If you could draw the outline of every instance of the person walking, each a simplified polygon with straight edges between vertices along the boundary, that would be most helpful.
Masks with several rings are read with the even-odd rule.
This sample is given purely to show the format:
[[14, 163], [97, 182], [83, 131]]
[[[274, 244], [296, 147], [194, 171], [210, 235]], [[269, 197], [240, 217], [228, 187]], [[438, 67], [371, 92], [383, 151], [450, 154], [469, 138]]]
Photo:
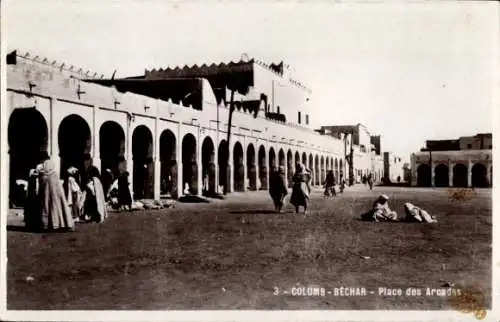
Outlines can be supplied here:
[[288, 194], [287, 185], [286, 187], [285, 171], [283, 166], [281, 166], [276, 170], [275, 168], [270, 178], [270, 183], [269, 192], [274, 203], [276, 213], [277, 212], [281, 212], [283, 205], [285, 196]]
[[40, 203], [40, 210], [39, 214], [43, 223], [43, 228], [50, 231], [57, 230], [75, 231], [75, 226], [71, 211], [66, 199], [62, 183], [61, 182], [54, 163], [50, 158], [47, 152], [45, 151], [41, 153], [40, 162], [36, 169], [38, 176], [39, 187], [38, 188], [38, 199]]
[[296, 207], [296, 213], [299, 213], [299, 207], [303, 206], [305, 216], [307, 213], [307, 209], [309, 201], [310, 189], [308, 185], [308, 181], [310, 180], [310, 177], [306, 170], [306, 167], [302, 164], [297, 164], [296, 168], [296, 172], [294, 174], [292, 179], [294, 184], [293, 185], [292, 192], [290, 200], [290, 203]]

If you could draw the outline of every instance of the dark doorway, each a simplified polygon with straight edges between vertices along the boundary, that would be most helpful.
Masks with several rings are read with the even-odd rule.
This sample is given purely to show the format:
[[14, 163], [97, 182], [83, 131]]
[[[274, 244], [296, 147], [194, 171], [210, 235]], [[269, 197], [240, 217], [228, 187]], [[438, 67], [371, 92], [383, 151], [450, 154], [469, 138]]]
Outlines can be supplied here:
[[20, 108], [14, 110], [10, 116], [8, 125], [9, 163], [9, 206], [23, 206], [25, 195], [24, 188], [16, 184], [16, 180], [23, 180], [27, 181], [30, 169], [34, 169], [39, 162], [40, 151], [48, 151], [48, 129], [47, 124], [42, 114], [34, 108]]
[[215, 154], [215, 149], [213, 141], [210, 137], [207, 137], [203, 140], [202, 147], [202, 193], [209, 196], [215, 194], [216, 190], [216, 177]]
[[249, 144], [247, 148], [246, 160], [247, 172], [247, 176], [249, 183], [249, 187], [247, 187], [251, 190], [257, 190], [257, 184], [256, 179], [257, 171], [255, 155], [255, 149], [253, 145], [254, 144]]
[[258, 156], [259, 172], [260, 186], [260, 190], [264, 190], [268, 189], [267, 178], [267, 171], [266, 154], [265, 147], [261, 145], [259, 148]]
[[151, 132], [148, 127], [141, 125], [133, 130], [132, 141], [133, 175], [133, 185], [134, 199], [154, 198], [154, 175], [153, 152], [153, 137]]
[[86, 121], [80, 115], [71, 114], [63, 119], [59, 127], [58, 135], [58, 139], [60, 155], [60, 174], [63, 179], [65, 177], [67, 169], [72, 166], [78, 169], [81, 175], [81, 179], [84, 184], [87, 180], [89, 167], [92, 165], [91, 152], [91, 131]]
[[185, 190], [187, 184], [189, 190], [189, 194], [194, 195], [198, 195], [198, 169], [197, 160], [196, 145], [196, 141], [195, 137], [191, 134], [186, 134], [183, 139], [182, 144], [182, 153], [183, 175], [182, 177], [183, 183], [182, 189]]
[[434, 178], [436, 187], [448, 187], [449, 185], [449, 169], [447, 165], [443, 164], [440, 164], [435, 167], [434, 172], [435, 170], [435, 176]]
[[160, 161], [161, 165], [160, 176], [160, 195], [166, 196], [170, 196], [174, 198], [178, 198], [179, 194], [177, 185], [178, 181], [178, 170], [176, 154], [177, 142], [176, 138], [173, 132], [169, 130], [164, 130], [160, 136]]
[[456, 164], [453, 168], [453, 186], [456, 187], [467, 187], [468, 185], [468, 171], [467, 167], [463, 164], [459, 163], [460, 164]]
[[471, 179], [472, 187], [487, 187], [488, 185], [487, 171], [486, 167], [482, 164], [481, 163], [477, 163], [475, 164], [474, 164], [471, 170]]
[[431, 171], [430, 166], [426, 164], [421, 164], [417, 169], [417, 186], [422, 187], [430, 187], [431, 185], [431, 177], [430, 179]]

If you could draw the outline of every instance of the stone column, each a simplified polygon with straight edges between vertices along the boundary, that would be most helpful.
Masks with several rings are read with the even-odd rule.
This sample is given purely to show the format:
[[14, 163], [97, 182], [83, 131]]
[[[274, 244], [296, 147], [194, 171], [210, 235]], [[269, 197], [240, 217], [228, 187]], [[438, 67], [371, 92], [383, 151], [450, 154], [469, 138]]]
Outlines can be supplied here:
[[196, 162], [197, 174], [196, 172], [197, 180], [197, 195], [200, 196], [202, 195], [202, 190], [203, 174], [202, 153], [202, 147], [201, 136], [200, 129], [198, 126], [198, 134], [197, 141], [198, 143], [196, 149], [197, 149], [196, 156]]
[[60, 170], [61, 162], [59, 153], [58, 138], [58, 134], [57, 127], [54, 121], [54, 111], [56, 102], [55, 98], [51, 97], [50, 102], [50, 118], [48, 128], [49, 126], [49, 148], [47, 152], [50, 154], [52, 160], [55, 165], [55, 167], [61, 176]]
[[100, 149], [99, 128], [97, 124], [98, 116], [99, 118], [98, 111], [98, 107], [94, 105], [93, 108], [93, 115], [92, 136], [92, 165], [100, 169], [101, 167]]
[[215, 192], [218, 194], [222, 193], [219, 190], [220, 181], [219, 183], [219, 174], [220, 168], [219, 170], [218, 154], [219, 142], [216, 142], [214, 145], [214, 155], [213, 157], [215, 177], [214, 182], [215, 180]]
[[246, 192], [248, 189], [247, 181], [248, 177], [247, 172], [247, 156], [246, 139], [246, 135], [243, 140], [244, 144], [243, 145], [242, 164], [243, 168], [243, 192]]
[[449, 174], [448, 172], [449, 180], [449, 187], [452, 187], [453, 185], [453, 165], [451, 161], [449, 161], [448, 164]]
[[488, 185], [490, 187], [492, 187], [493, 184], [491, 174], [492, 167], [491, 163], [488, 167], [487, 165], [487, 175], [486, 173]]
[[472, 162], [470, 158], [468, 159], [467, 174], [467, 187], [471, 187], [472, 185]]
[[435, 165], [433, 164], [431, 164], [431, 186], [434, 187], [435, 187]]
[[228, 161], [226, 172], [227, 170], [227, 178], [228, 182], [227, 187], [227, 193], [230, 193], [234, 191], [234, 168], [232, 160], [230, 159], [229, 163]]
[[132, 143], [132, 135], [133, 131], [132, 126], [132, 122], [129, 118], [127, 121], [126, 138], [126, 149], [125, 153], [126, 163], [127, 172], [129, 173], [129, 188], [131, 193], [132, 199], [133, 201], [134, 199], [133, 182], [133, 175], [134, 177], [133, 168], [133, 164]]
[[176, 147], [177, 168], [177, 194], [178, 198], [184, 195], [183, 173], [183, 169], [182, 148], [182, 140], [179, 132], [178, 139], [179, 137], [178, 144], [177, 142], [175, 149]]

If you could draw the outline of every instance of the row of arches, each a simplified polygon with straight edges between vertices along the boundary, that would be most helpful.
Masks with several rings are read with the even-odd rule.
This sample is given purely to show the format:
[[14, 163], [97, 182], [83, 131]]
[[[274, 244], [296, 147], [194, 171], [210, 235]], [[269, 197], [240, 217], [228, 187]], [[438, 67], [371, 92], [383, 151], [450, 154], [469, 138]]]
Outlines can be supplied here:
[[469, 180], [469, 169], [464, 163], [458, 163], [451, 167], [451, 173], [450, 168], [447, 164], [440, 164], [435, 167], [433, 176], [434, 180], [434, 183], [431, 182], [431, 167], [427, 164], [422, 164], [417, 167], [417, 186], [426, 187], [434, 186], [437, 187], [447, 187], [451, 186], [456, 187], [488, 187], [492, 181], [492, 167], [490, 167], [490, 174], [488, 179], [487, 167], [481, 163], [475, 163], [470, 170], [470, 183]]
[[[340, 159], [280, 148], [270, 147], [267, 152], [264, 145], [256, 145], [250, 143], [244, 147], [240, 142], [236, 141], [233, 146], [230, 161], [228, 162], [228, 143], [223, 139], [218, 145], [207, 135], [201, 142], [201, 158], [198, 158], [198, 143], [194, 134], [188, 133], [182, 137], [180, 150], [181, 156], [177, 156], [177, 139], [173, 132], [167, 129], [159, 136], [159, 166], [160, 194], [169, 193], [176, 197], [183, 193], [177, 190], [187, 184], [191, 194], [200, 194], [199, 186], [206, 192], [213, 193], [217, 191], [217, 180], [219, 185], [230, 184], [231, 190], [238, 191], [262, 189], [268, 189], [268, 171], [282, 165], [285, 169], [290, 186], [296, 163], [302, 162], [313, 171], [314, 185], [323, 184], [326, 171], [333, 170], [336, 178], [343, 174], [344, 161]], [[80, 115], [72, 114], [62, 120], [57, 131], [60, 162], [60, 173], [64, 174], [69, 166], [78, 167], [83, 175], [92, 163], [103, 171], [109, 169], [116, 175], [127, 170], [126, 137], [124, 130], [117, 122], [110, 120], [103, 123], [99, 129], [99, 152], [100, 160], [91, 160], [92, 144], [92, 132], [86, 121]], [[34, 108], [14, 110], [10, 116], [8, 134], [10, 161], [10, 173], [11, 183], [17, 179], [26, 177], [30, 168], [34, 168], [39, 151], [48, 151], [48, 127], [43, 115]], [[132, 186], [135, 198], [153, 198], [155, 178], [154, 141], [152, 131], [146, 125], [138, 125], [132, 133], [131, 157], [133, 176]], [[178, 185], [178, 180], [182, 180], [182, 185]], [[203, 183], [199, 184], [200, 177]]]

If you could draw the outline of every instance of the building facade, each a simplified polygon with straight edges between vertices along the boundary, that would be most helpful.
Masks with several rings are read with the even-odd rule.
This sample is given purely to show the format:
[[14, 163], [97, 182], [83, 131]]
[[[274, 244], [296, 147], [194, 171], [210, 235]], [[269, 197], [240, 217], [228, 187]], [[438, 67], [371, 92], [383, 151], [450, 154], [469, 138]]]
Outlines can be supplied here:
[[[328, 135], [321, 135], [309, 127], [312, 108], [309, 104], [311, 91], [283, 71], [283, 64], [269, 65], [252, 60], [243, 62], [196, 67], [188, 67], [146, 72], [145, 76], [114, 80], [80, 70], [72, 66], [25, 54], [14, 52], [7, 56], [7, 98], [9, 113], [8, 137], [9, 155], [9, 181], [12, 185], [16, 179], [25, 179], [39, 151], [47, 151], [63, 176], [69, 166], [76, 166], [83, 174], [91, 164], [103, 171], [110, 168], [116, 175], [128, 170], [134, 199], [159, 198], [164, 192], [180, 198], [187, 188], [191, 194], [201, 195], [206, 177], [210, 192], [220, 192], [221, 183], [227, 184], [228, 192], [267, 189], [270, 169], [282, 165], [290, 182], [296, 163], [302, 162], [313, 171], [313, 185], [321, 185], [327, 170], [333, 170], [337, 177], [346, 172], [345, 141]], [[230, 114], [231, 100], [235, 111]]]
[[[345, 140], [345, 145], [344, 150], [346, 154], [345, 157], [348, 163], [348, 168], [353, 183], [360, 183], [363, 176], [371, 173], [376, 183], [380, 182], [383, 177], [383, 158], [381, 154], [381, 140], [380, 136], [371, 136], [369, 129], [364, 125], [359, 123], [355, 125], [339, 125], [323, 126], [317, 131], [324, 135], [329, 135], [335, 138], [339, 138]], [[352, 163], [348, 161], [352, 159]]]
[[453, 187], [487, 187], [491, 186], [493, 177], [492, 158], [492, 134], [478, 134], [478, 135], [467, 137], [461, 137], [456, 140], [434, 140], [426, 142], [426, 147], [419, 152], [412, 154], [411, 158], [412, 178], [412, 186]]
[[404, 164], [401, 158], [396, 154], [392, 152], [384, 152], [384, 181], [387, 183], [399, 183], [404, 181]]

